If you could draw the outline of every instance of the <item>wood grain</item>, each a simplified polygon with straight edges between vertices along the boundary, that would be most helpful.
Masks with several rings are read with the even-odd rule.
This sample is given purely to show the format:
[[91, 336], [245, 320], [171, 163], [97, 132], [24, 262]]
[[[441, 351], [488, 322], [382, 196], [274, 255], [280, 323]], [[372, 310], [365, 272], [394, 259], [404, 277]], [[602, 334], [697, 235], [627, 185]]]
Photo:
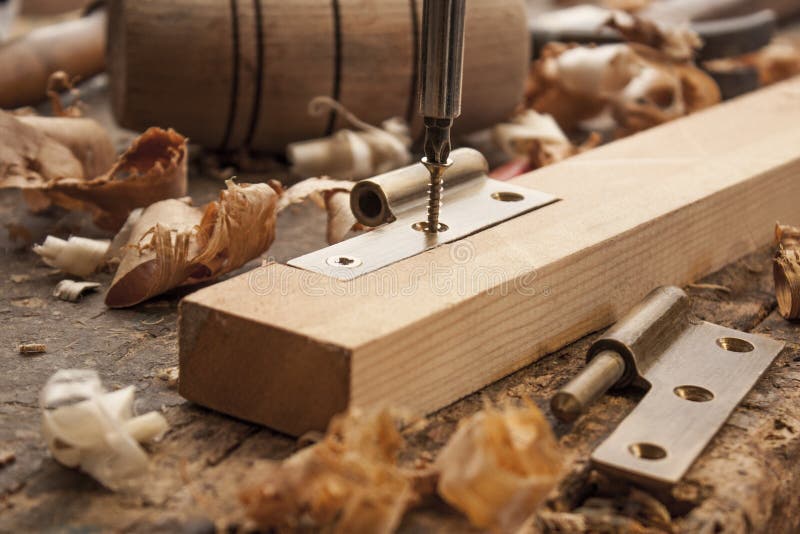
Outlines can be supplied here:
[[[283, 435], [205, 410], [181, 399], [158, 375], [159, 369], [177, 364], [176, 301], [183, 292], [161, 297], [127, 310], [106, 310], [101, 293], [87, 295], [79, 305], [51, 298], [58, 279], [14, 233], [0, 232], [0, 318], [0, 450], [14, 452], [14, 462], [0, 466], [0, 532], [33, 532], [65, 530], [143, 532], [210, 532], [216, 529], [247, 530], [237, 494], [246, 478], [264, 479], [259, 462], [287, 457], [297, 447], [294, 441]], [[787, 341], [788, 347], [764, 376], [671, 495], [658, 497], [668, 507], [674, 532], [797, 532], [800, 527], [800, 472], [796, 467], [800, 452], [800, 419], [796, 411], [800, 398], [800, 325], [785, 321], [777, 314], [770, 265], [773, 249], [765, 247], [701, 281], [707, 284], [689, 289], [694, 313], [702, 319]], [[632, 390], [606, 395], [572, 426], [555, 421], [546, 409], [548, 398], [584, 365], [585, 351], [594, 339], [590, 335], [439, 411], [403, 432], [409, 446], [403, 458], [434, 457], [463, 419], [482, 409], [487, 398], [495, 402], [534, 402], [543, 409], [560, 440], [567, 469], [559, 488], [539, 514], [542, 520], [552, 511], [575, 513], [580, 520], [580, 509], [616, 499], [623, 504], [604, 513], [604, 531], [613, 531], [633, 518], [652, 528], [637, 508], [628, 506], [629, 488], [613, 480], [600, 484], [587, 463], [589, 453], [635, 405], [638, 393]], [[60, 368], [97, 368], [108, 388], [137, 385], [137, 411], [162, 410], [172, 426], [166, 437], [148, 448], [152, 464], [142, 485], [132, 492], [110, 493], [79, 472], [59, 466], [49, 457], [41, 437], [37, 396], [48, 377]], [[29, 214], [16, 191], [0, 191], [0, 221], [25, 226], [32, 242], [41, 242], [46, 235], [105, 237], [92, 227], [90, 218]], [[325, 214], [313, 206], [298, 206], [281, 214], [277, 240], [270, 252], [282, 261], [321, 245]], [[475, 532], [464, 517], [436, 500], [407, 513], [399, 532]], [[221, 185], [218, 177], [195, 175], [190, 183], [191, 195], [199, 204], [216, 198]], [[24, 340], [47, 343], [48, 354], [31, 358], [18, 356], [15, 346]], [[88, 112], [114, 129], [104, 104], [91, 100]], [[111, 276], [101, 274], [99, 280], [108, 283]], [[542, 532], [564, 532], [544, 526]]]
[[178, 0], [167, 2], [152, 0], [118, 0], [111, 3], [109, 13], [108, 67], [114, 115], [119, 123], [133, 129], [144, 129], [150, 126], [171, 127], [189, 136], [193, 142], [216, 148], [223, 144], [232, 102], [231, 92], [235, 73], [233, 67], [233, 26], [228, 2], [217, 0]]
[[[165, 3], [152, 0], [117, 0], [110, 3], [109, 68], [115, 116], [123, 126], [139, 130], [155, 124], [173, 127], [204, 147], [233, 149], [246, 148], [261, 152], [281, 152], [288, 143], [328, 135], [331, 129], [347, 126], [343, 120], [328, 116], [309, 116], [308, 103], [317, 95], [337, 98], [360, 118], [374, 124], [393, 117], [415, 118], [416, 41], [421, 13], [420, 0], [177, 0]], [[471, 132], [505, 120], [522, 100], [530, 47], [523, 0], [469, 3], [467, 15], [462, 117], [457, 126], [460, 131]]]
[[313, 117], [308, 114], [308, 102], [316, 96], [329, 96], [333, 94], [335, 83], [335, 33], [332, 3], [313, 0], [297, 0], [290, 2], [279, 0], [262, 0], [263, 20], [263, 44], [260, 104], [257, 114], [253, 136], [248, 142], [255, 150], [280, 151], [286, 144], [301, 139], [325, 136], [328, 120], [327, 116]]
[[[187, 398], [241, 418], [260, 422], [290, 433], [300, 433], [324, 417], [314, 409], [318, 400], [292, 394], [308, 411], [289, 425], [280, 424], [274, 407], [293, 380], [299, 352], [346, 354], [349, 359], [349, 391], [340, 390], [356, 406], [387, 402], [422, 412], [431, 412], [611, 322], [656, 285], [688, 283], [771, 241], [774, 220], [796, 216], [800, 193], [800, 79], [795, 79], [687, 118], [670, 123], [518, 178], [514, 183], [555, 194], [564, 200], [465, 239], [430, 251], [346, 283], [276, 263], [193, 294], [182, 302], [183, 317], [197, 317], [196, 309], [203, 309], [206, 319], [197, 325], [182, 319], [181, 366], [185, 376], [199, 376], [213, 358], [227, 362], [213, 377], [217, 388], [200, 388], [190, 379], [181, 382], [181, 391]], [[285, 387], [276, 392], [251, 379], [256, 364], [224, 349], [212, 354], [186, 333], [201, 331], [210, 336], [226, 334], [265, 337], [275, 331], [288, 332], [297, 340], [255, 348], [265, 368], [280, 376]], [[327, 388], [342, 377], [310, 374], [304, 378]], [[234, 334], [231, 318], [248, 321]], [[244, 407], [236, 399], [241, 394], [252, 400]], [[442, 287], [441, 270], [451, 287]]]

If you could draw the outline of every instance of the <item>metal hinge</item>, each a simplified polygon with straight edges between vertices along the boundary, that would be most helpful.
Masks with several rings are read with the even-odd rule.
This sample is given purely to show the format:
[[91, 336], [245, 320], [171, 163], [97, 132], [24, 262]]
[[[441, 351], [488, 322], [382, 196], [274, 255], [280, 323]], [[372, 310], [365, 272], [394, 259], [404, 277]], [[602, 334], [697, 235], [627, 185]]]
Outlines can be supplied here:
[[453, 164], [444, 175], [444, 196], [440, 220], [448, 229], [437, 233], [427, 233], [417, 224], [426, 220], [427, 191], [430, 173], [420, 162], [358, 183], [351, 192], [351, 208], [358, 221], [374, 230], [289, 261], [289, 265], [341, 279], [348, 280], [381, 268], [446, 243], [452, 242], [499, 223], [557, 201], [553, 195], [488, 178], [488, 163], [479, 151], [463, 148], [450, 153]]
[[646, 395], [617, 428], [592, 454], [591, 461], [598, 468], [643, 484], [670, 485], [678, 482], [736, 407], [783, 348], [784, 344], [766, 337], [743, 332], [690, 318], [689, 297], [678, 287], [661, 287], [652, 292], [589, 348], [587, 368], [555, 395], [552, 401], [553, 412], [561, 419], [572, 420], [610, 387], [621, 388], [632, 384], [647, 389]]

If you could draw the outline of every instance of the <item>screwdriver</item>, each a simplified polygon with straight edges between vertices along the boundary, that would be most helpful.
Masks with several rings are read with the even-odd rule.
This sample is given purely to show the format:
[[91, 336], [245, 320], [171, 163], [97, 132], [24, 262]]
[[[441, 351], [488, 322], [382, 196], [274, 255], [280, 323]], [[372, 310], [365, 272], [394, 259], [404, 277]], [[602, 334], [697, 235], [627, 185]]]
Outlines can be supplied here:
[[465, 0], [424, 0], [423, 9], [419, 96], [419, 110], [424, 119], [425, 133], [423, 163], [430, 173], [430, 183], [427, 222], [420, 223], [420, 228], [430, 233], [436, 233], [447, 229], [446, 225], [439, 222], [444, 173], [451, 164], [449, 157], [451, 147], [450, 132], [454, 119], [461, 114], [461, 92], [463, 63]]

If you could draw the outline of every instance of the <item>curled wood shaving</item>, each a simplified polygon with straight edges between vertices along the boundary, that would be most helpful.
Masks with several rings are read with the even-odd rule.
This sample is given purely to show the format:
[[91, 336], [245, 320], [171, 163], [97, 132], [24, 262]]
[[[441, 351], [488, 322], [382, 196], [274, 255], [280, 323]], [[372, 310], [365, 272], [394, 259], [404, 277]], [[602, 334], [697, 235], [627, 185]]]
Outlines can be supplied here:
[[135, 387], [130, 386], [108, 393], [103, 387], [95, 370], [62, 369], [56, 372], [46, 383], [40, 395], [40, 405], [42, 412], [42, 431], [50, 452], [58, 462], [68, 467], [79, 468], [110, 489], [121, 489], [146, 472], [148, 465], [147, 454], [139, 444], [157, 439], [165, 433], [168, 427], [167, 421], [160, 413], [153, 411], [138, 416], [134, 414], [133, 407]]
[[109, 240], [90, 239], [81, 237], [73, 236], [65, 240], [52, 236], [47, 236], [44, 242], [40, 245], [35, 245], [32, 250], [40, 256], [45, 263], [68, 274], [83, 277], [93, 274], [104, 263], [106, 254], [109, 248]]
[[411, 139], [408, 126], [402, 119], [393, 118], [383, 122], [380, 128], [361, 121], [338, 102], [328, 97], [317, 97], [309, 103], [309, 113], [313, 116], [320, 116], [334, 110], [356, 130], [343, 129], [328, 137], [293, 143], [287, 146], [287, 156], [292, 164], [292, 171], [301, 176], [313, 176], [328, 175], [335, 178], [357, 180], [385, 172], [408, 164], [411, 160]]
[[510, 407], [499, 409], [489, 407], [461, 423], [436, 460], [439, 473], [438, 492], [446, 501], [466, 514], [473, 525], [499, 532], [512, 532], [519, 528], [556, 485], [561, 468], [561, 459], [554, 436], [543, 414], [532, 403], [520, 408]]
[[695, 51], [701, 47], [703, 43], [697, 33], [690, 29], [688, 24], [678, 24], [664, 25], [643, 17], [638, 17], [622, 11], [611, 11], [608, 16], [605, 25], [619, 32], [626, 41], [645, 45], [661, 52], [671, 59], [680, 61], [685, 60], [691, 60]]
[[720, 291], [726, 293], [730, 293], [733, 291], [729, 287], [722, 285], [718, 284], [702, 283], [695, 283], [691, 284], [688, 284], [687, 287], [692, 289], [707, 290], [715, 290]]
[[729, 71], [745, 67], [755, 68], [758, 74], [760, 86], [766, 86], [800, 74], [800, 38], [791, 39], [778, 37], [767, 46], [755, 52], [734, 58], [724, 58], [706, 62], [706, 67], [713, 71]]
[[[229, 180], [218, 201], [210, 203], [202, 209], [191, 206], [189, 199], [171, 199], [158, 202], [142, 210], [134, 210], [113, 241], [106, 256], [109, 263], [120, 263], [104, 302], [111, 307], [124, 307], [136, 304], [175, 287], [207, 281], [238, 268], [266, 251], [275, 239], [276, 214], [290, 205], [311, 198], [319, 205], [327, 207], [329, 215], [328, 239], [342, 239], [354, 226], [356, 221], [349, 210], [349, 192], [353, 183], [323, 178], [313, 178], [301, 182], [285, 191], [275, 182], [268, 184], [237, 184]], [[345, 196], [348, 205], [346, 211], [343, 203]]]
[[326, 235], [326, 239], [329, 244], [337, 243], [341, 241], [346, 237], [348, 233], [354, 230], [365, 230], [365, 227], [358, 222], [352, 212], [350, 205], [350, 192], [336, 189], [325, 192], [325, 207], [328, 217], [328, 221]]
[[71, 302], [78, 302], [82, 297], [84, 293], [91, 291], [99, 287], [101, 284], [94, 282], [79, 282], [72, 280], [65, 279], [60, 282], [53, 291], [53, 295], [59, 299]]
[[[70, 78], [66, 72], [62, 71], [56, 71], [51, 74], [48, 80], [46, 92], [51, 104], [53, 115], [60, 117], [78, 117], [82, 116], [81, 103], [78, 99], [80, 92], [75, 86], [79, 78]], [[61, 99], [60, 93], [66, 91], [75, 99], [75, 103], [64, 109]]]
[[671, 59], [680, 60], [690, 60], [703, 43], [699, 36], [685, 23], [664, 24], [653, 19], [632, 14], [632, 5], [623, 10], [609, 6], [580, 5], [543, 14], [536, 19], [536, 26], [551, 32], [577, 31], [587, 34], [600, 34], [602, 31], [616, 33], [625, 41], [646, 45], [663, 53]]
[[334, 418], [326, 435], [320, 442], [301, 451], [281, 462], [268, 462], [258, 474], [263, 481], [246, 487], [239, 495], [247, 515], [262, 529], [294, 530], [301, 528], [315, 528], [334, 533], [393, 533], [414, 496], [410, 482], [398, 466], [397, 457], [403, 441], [397, 429], [395, 417], [385, 409], [366, 412], [354, 410], [347, 414]]
[[211, 279], [237, 268], [265, 251], [274, 239], [276, 212], [278, 194], [270, 184], [237, 184], [228, 180], [226, 190], [221, 191], [219, 200], [208, 204], [204, 210], [190, 206], [184, 201], [172, 199], [155, 203], [134, 216], [135, 220], [125, 231], [129, 231], [128, 244], [121, 249], [120, 264], [106, 296], [106, 304], [111, 307], [131, 306], [177, 286], [196, 283]]
[[513, 176], [561, 161], [571, 156], [595, 147], [601, 142], [600, 136], [594, 133], [580, 146], [573, 144], [550, 115], [540, 114], [532, 110], [526, 110], [513, 118], [511, 122], [499, 124], [493, 128], [493, 138], [502, 151], [514, 158], [524, 158], [525, 164], [521, 166], [513, 162], [492, 172], [492, 176], [499, 179], [507, 179]]
[[116, 230], [124, 223], [129, 213], [135, 208], [148, 205], [158, 200], [183, 196], [186, 191], [186, 139], [172, 130], [151, 128], [134, 141], [129, 149], [114, 164], [115, 154], [108, 132], [98, 123], [90, 119], [61, 117], [16, 116], [0, 111], [0, 188], [21, 188], [32, 209], [41, 210], [53, 204], [72, 210], [91, 211], [97, 225], [105, 229]]
[[527, 93], [527, 106], [539, 112], [551, 115], [565, 131], [604, 129], [618, 138], [708, 107], [720, 101], [719, 88], [713, 80], [688, 60], [678, 60], [663, 51], [637, 43], [582, 46], [559, 43], [549, 43], [543, 48], [541, 56], [532, 66]]
[[787, 225], [776, 224], [775, 232], [777, 246], [778, 246], [773, 265], [773, 273], [778, 309], [783, 317], [790, 320], [800, 319], [800, 228]]
[[332, 244], [341, 241], [352, 230], [360, 230], [364, 228], [358, 223], [350, 208], [350, 201], [349, 194], [353, 186], [353, 182], [323, 178], [310, 178], [302, 181], [289, 188], [280, 198], [278, 204], [278, 210], [281, 211], [290, 205], [310, 200], [320, 207], [326, 209], [328, 220], [326, 235], [327, 242]]

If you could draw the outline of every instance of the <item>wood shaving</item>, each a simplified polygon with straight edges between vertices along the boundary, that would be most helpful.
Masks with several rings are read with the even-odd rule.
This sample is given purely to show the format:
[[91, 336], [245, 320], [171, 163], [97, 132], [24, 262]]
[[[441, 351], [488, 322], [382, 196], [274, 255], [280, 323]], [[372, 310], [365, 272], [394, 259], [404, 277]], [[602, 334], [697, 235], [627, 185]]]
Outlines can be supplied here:
[[605, 25], [620, 33], [623, 38], [629, 42], [642, 44], [661, 52], [671, 59], [679, 61], [687, 61], [692, 59], [696, 50], [702, 46], [703, 42], [697, 34], [686, 25], [675, 24], [665, 25], [643, 17], [638, 17], [622, 11], [611, 11]]
[[172, 389], [177, 388], [179, 380], [179, 366], [174, 366], [172, 367], [164, 368], [159, 370], [156, 376], [160, 379], [166, 382], [168, 387]]
[[728, 287], [723, 285], [715, 284], [697, 283], [692, 284], [688, 284], [687, 287], [692, 289], [709, 290], [717, 290], [726, 293], [731, 293], [731, 289]]
[[[592, 148], [600, 144], [601, 138], [596, 134], [590, 135], [586, 142], [579, 146], [572, 143], [550, 115], [540, 114], [532, 110], [526, 110], [513, 118], [511, 122], [497, 125], [492, 130], [494, 141], [502, 151], [513, 158], [524, 158], [526, 165], [518, 166], [513, 162], [504, 168], [493, 171], [492, 176], [501, 179], [507, 179], [516, 175], [558, 162]], [[510, 171], [513, 165], [514, 172]]]
[[601, 3], [603, 7], [608, 9], [626, 11], [626, 12], [635, 13], [648, 7], [654, 0], [603, 0]]
[[663, 24], [651, 18], [632, 14], [632, 6], [626, 6], [628, 9], [619, 9], [589, 5], [580, 5], [569, 8], [543, 13], [535, 21], [536, 27], [552, 33], [579, 32], [586, 34], [616, 33], [625, 41], [646, 45], [663, 53], [670, 58], [676, 60], [690, 60], [703, 43], [699, 36], [686, 24]]
[[350, 196], [349, 191], [337, 189], [335, 190], [330, 190], [325, 193], [325, 208], [328, 215], [328, 221], [326, 235], [326, 239], [329, 244], [337, 243], [343, 240], [352, 231], [356, 231], [365, 230], [366, 228], [358, 222], [352, 212], [350, 205]]
[[261, 528], [266, 530], [291, 531], [303, 528], [313, 528], [335, 533], [389, 533], [396, 529], [405, 511], [414, 499], [410, 482], [396, 462], [398, 453], [403, 443], [392, 414], [384, 409], [365, 412], [354, 410], [347, 414], [334, 418], [325, 437], [318, 443], [300, 451], [282, 462], [268, 462], [258, 474], [264, 481], [246, 487], [239, 495], [248, 516]]
[[30, 280], [32, 276], [25, 274], [13, 274], [8, 278], [14, 283], [22, 283]]
[[109, 248], [109, 240], [99, 240], [73, 236], [65, 240], [52, 236], [47, 236], [44, 242], [40, 245], [35, 245], [32, 250], [48, 265], [69, 274], [82, 277], [86, 277], [96, 272], [105, 261], [105, 256]]
[[43, 436], [53, 457], [60, 463], [68, 467], [79, 468], [108, 488], [114, 490], [124, 488], [147, 472], [148, 462], [147, 454], [139, 444], [157, 439], [165, 433], [169, 425], [160, 413], [154, 411], [136, 416], [133, 411], [135, 386], [130, 386], [108, 393], [102, 386], [97, 371], [91, 370], [61, 369], [49, 378], [42, 391], [40, 398]]
[[[78, 80], [77, 76], [71, 79], [65, 71], [56, 71], [51, 74], [48, 80], [46, 92], [51, 104], [53, 115], [59, 117], [78, 117], [82, 116], [81, 103], [78, 99], [80, 92], [75, 86]], [[75, 103], [65, 108], [62, 103], [60, 93], [66, 91], [75, 99]]]
[[412, 158], [410, 148], [412, 142], [408, 125], [402, 119], [393, 118], [383, 122], [380, 128], [363, 122], [336, 101], [328, 97], [317, 97], [309, 103], [309, 112], [313, 117], [329, 113], [334, 110], [356, 130], [343, 129], [328, 137], [289, 144], [287, 148], [287, 156], [292, 164], [292, 171], [301, 176], [315, 176], [326, 175], [341, 179], [358, 180], [401, 167], [410, 163]]
[[634, 43], [591, 46], [557, 43], [549, 43], [543, 47], [540, 58], [534, 63], [528, 80], [527, 107], [552, 116], [565, 132], [604, 130], [614, 137], [625, 136], [716, 104], [721, 98], [719, 88], [710, 76], [699, 69], [688, 59], [676, 59], [677, 52], [668, 53], [645, 45]]
[[97, 282], [82, 282], [66, 279], [58, 283], [53, 292], [53, 295], [58, 298], [70, 302], [76, 302], [80, 301], [83, 295], [88, 292], [96, 289], [101, 286]]
[[532, 403], [520, 408], [508, 407], [500, 409], [489, 407], [460, 423], [458, 429], [439, 454], [435, 464], [439, 471], [438, 492], [450, 504], [464, 513], [473, 525], [497, 532], [512, 532], [519, 528], [556, 485], [561, 471], [561, 459], [555, 438], [543, 414]]
[[45, 353], [47, 349], [46, 344], [36, 343], [23, 343], [18, 345], [18, 350], [19, 354], [27, 355], [34, 354], [38, 354]]
[[0, 467], [4, 467], [12, 463], [16, 460], [16, 456], [14, 452], [10, 450], [0, 450]]
[[0, 188], [21, 188], [31, 209], [39, 211], [53, 204], [72, 210], [82, 210], [91, 212], [97, 225], [104, 229], [118, 230], [132, 210], [165, 198], [181, 197], [186, 194], [186, 139], [172, 130], [151, 128], [135, 140], [127, 151], [114, 164], [115, 154], [108, 132], [96, 121], [83, 118], [61, 117], [17, 116], [0, 110]]
[[791, 39], [778, 37], [765, 47], [755, 52], [734, 58], [724, 58], [706, 62], [706, 67], [713, 71], [730, 71], [745, 67], [755, 68], [758, 74], [760, 86], [766, 86], [787, 79], [800, 74], [800, 38]]
[[800, 228], [777, 223], [775, 230], [777, 249], [773, 265], [773, 273], [778, 309], [783, 317], [790, 320], [800, 319]]
[[109, 307], [131, 306], [175, 287], [209, 280], [237, 268], [266, 251], [274, 239], [278, 194], [270, 184], [237, 184], [228, 180], [226, 190], [221, 191], [219, 200], [209, 203], [203, 210], [190, 206], [184, 201], [172, 199], [155, 203], [134, 216], [136, 220], [130, 227], [129, 239], [121, 251], [121, 261], [105, 299]]
[[671, 533], [675, 531], [670, 514], [665, 505], [646, 492], [634, 488], [617, 497], [589, 497], [581, 505], [571, 512], [541, 511], [535, 520], [539, 531], [574, 532], [600, 532], [612, 534], [644, 534]]
[[[227, 189], [221, 191], [219, 200], [208, 204], [202, 209], [192, 206], [189, 198], [163, 200], [145, 208], [133, 210], [112, 242], [96, 255], [99, 262], [119, 266], [104, 300], [109, 307], [125, 307], [134, 305], [176, 287], [208, 281], [236, 269], [265, 252], [274, 240], [277, 213], [292, 204], [310, 198], [328, 209], [329, 219], [327, 234], [329, 239], [342, 239], [355, 225], [355, 218], [345, 209], [344, 198], [354, 184], [326, 178], [315, 178], [301, 182], [285, 191], [277, 182], [254, 184], [237, 184], [232, 181], [226, 182]], [[57, 245], [63, 248], [63, 241], [58, 240]], [[60, 262], [58, 268], [66, 268]], [[51, 264], [57, 264], [51, 257]]]
[[279, 200], [277, 209], [280, 211], [293, 204], [300, 203], [306, 200], [310, 200], [320, 207], [326, 209], [328, 216], [326, 235], [327, 242], [331, 244], [336, 243], [344, 239], [347, 234], [353, 230], [364, 230], [363, 226], [358, 223], [350, 208], [350, 194], [354, 182], [324, 178], [309, 178], [298, 183], [286, 190]]

